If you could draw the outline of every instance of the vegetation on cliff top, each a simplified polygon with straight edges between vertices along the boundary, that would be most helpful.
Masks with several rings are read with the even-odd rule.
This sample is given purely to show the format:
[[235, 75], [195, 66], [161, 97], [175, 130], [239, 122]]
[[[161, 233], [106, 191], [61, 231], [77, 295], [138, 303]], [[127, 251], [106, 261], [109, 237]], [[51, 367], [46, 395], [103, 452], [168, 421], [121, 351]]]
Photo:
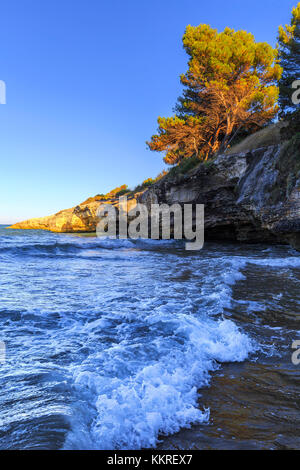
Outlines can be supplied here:
[[[196, 27], [187, 26], [183, 39], [183, 46], [189, 57], [188, 70], [181, 78], [181, 82], [184, 87], [183, 95], [179, 97], [174, 110], [176, 114], [171, 118], [158, 117], [158, 131], [147, 144], [151, 150], [165, 153], [164, 159], [167, 164], [178, 165], [183, 168], [171, 172], [180, 173], [195, 166], [195, 159], [206, 160], [234, 144], [255, 146], [254, 139], [246, 137], [254, 133], [261, 141], [262, 145], [270, 145], [291, 139], [300, 130], [300, 111], [298, 103], [300, 99], [300, 3], [292, 11], [291, 24], [279, 27], [278, 44], [276, 50], [266, 43], [256, 43], [252, 34], [227, 28], [221, 33], [207, 25], [203, 24]], [[284, 124], [267, 126], [277, 114], [278, 109]], [[181, 164], [182, 160], [192, 158], [188, 165]], [[256, 132], [263, 127], [261, 133]]]
[[293, 82], [300, 80], [300, 1], [297, 6], [292, 11], [292, 16], [290, 25], [280, 26], [279, 29], [278, 42], [280, 63], [283, 68], [283, 73], [279, 85], [280, 91], [279, 102], [281, 113], [283, 116], [292, 111], [295, 111], [299, 108], [297, 104], [293, 103], [292, 96], [295, 91], [292, 86]]
[[[295, 91], [292, 86], [293, 82], [300, 79], [300, 2], [292, 11], [291, 25], [279, 26], [278, 45], [276, 50], [266, 43], [257, 43], [252, 34], [227, 28], [221, 33], [207, 25], [201, 25], [196, 27], [188, 26], [183, 37], [183, 45], [189, 57], [188, 70], [181, 78], [184, 90], [175, 107], [175, 116], [167, 118], [158, 118], [158, 131], [147, 144], [151, 150], [165, 153], [164, 161], [173, 166], [169, 171], [165, 170], [155, 178], [148, 178], [132, 190], [127, 185], [123, 185], [105, 194], [101, 194], [87, 200], [108, 200], [124, 195], [130, 196], [145, 189], [168, 175], [172, 177], [185, 174], [197, 166], [202, 161], [211, 160], [217, 152], [224, 151], [229, 154], [253, 150], [253, 149], [289, 141], [283, 148], [278, 164], [283, 176], [283, 191], [288, 190], [299, 176], [298, 164], [300, 148], [299, 142], [300, 116], [299, 105], [293, 104], [292, 95]], [[277, 100], [280, 105], [280, 115], [285, 120], [268, 125], [278, 112]], [[282, 155], [286, 152], [285, 161]]]
[[152, 185], [167, 175], [168, 171], [164, 170], [154, 178], [148, 178], [138, 185], [133, 189], [128, 188], [128, 185], [125, 184], [117, 187], [105, 194], [98, 194], [94, 197], [90, 197], [80, 204], [88, 204], [94, 202], [103, 201], [107, 201], [118, 198], [123, 195], [132, 196], [137, 193], [143, 191], [148, 187]]
[[278, 40], [279, 56], [283, 70], [282, 78], [279, 83], [280, 89], [280, 93], [279, 102], [281, 110], [280, 116], [289, 124], [281, 131], [283, 141], [289, 139], [300, 130], [300, 49], [300, 1], [297, 6], [292, 11], [292, 15], [290, 25], [280, 26]]
[[183, 94], [177, 101], [175, 116], [168, 118], [158, 118], [158, 134], [153, 135], [148, 145], [151, 150], [165, 152], [165, 163], [170, 164], [179, 163], [182, 159], [194, 156], [206, 160], [218, 151], [226, 149], [231, 139], [242, 129], [253, 132], [271, 120], [277, 113], [278, 88], [277, 83], [282, 71], [277, 61], [278, 51], [266, 43], [256, 42], [252, 34], [227, 28], [223, 32], [219, 33], [208, 25], [203, 24], [196, 27], [188, 26], [183, 37], [183, 46], [189, 57], [188, 70], [181, 78], [184, 89]]

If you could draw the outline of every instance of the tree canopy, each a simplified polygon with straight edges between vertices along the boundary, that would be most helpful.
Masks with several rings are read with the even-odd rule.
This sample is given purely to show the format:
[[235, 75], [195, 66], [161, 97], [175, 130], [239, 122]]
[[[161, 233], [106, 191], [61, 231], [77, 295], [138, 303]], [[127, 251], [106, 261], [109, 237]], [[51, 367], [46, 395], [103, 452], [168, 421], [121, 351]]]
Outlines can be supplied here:
[[242, 129], [256, 130], [274, 117], [277, 111], [278, 89], [276, 82], [281, 77], [281, 68], [277, 61], [278, 51], [266, 43], [256, 42], [253, 35], [244, 31], [235, 31], [229, 28], [220, 33], [208, 25], [203, 24], [196, 27], [187, 26], [183, 39], [183, 46], [189, 57], [187, 72], [180, 77], [184, 90], [177, 102], [174, 116], [167, 118], [158, 117], [158, 131], [147, 144], [151, 150], [165, 152], [165, 162], [169, 164], [179, 163], [182, 159], [195, 155], [202, 159], [207, 159], [216, 152], [225, 149], [233, 136]]
[[278, 38], [279, 54], [280, 64], [283, 68], [283, 72], [282, 77], [279, 83], [280, 91], [279, 103], [282, 113], [284, 114], [295, 111], [299, 105], [297, 106], [292, 100], [292, 96], [295, 91], [292, 86], [295, 81], [300, 79], [300, 1], [297, 6], [298, 7], [293, 8], [291, 21], [290, 25], [280, 26]]

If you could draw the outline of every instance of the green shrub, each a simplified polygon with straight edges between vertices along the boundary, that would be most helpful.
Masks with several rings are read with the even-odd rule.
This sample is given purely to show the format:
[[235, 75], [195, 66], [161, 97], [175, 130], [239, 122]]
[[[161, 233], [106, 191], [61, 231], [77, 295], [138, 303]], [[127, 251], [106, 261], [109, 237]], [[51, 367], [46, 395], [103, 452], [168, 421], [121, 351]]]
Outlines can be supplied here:
[[170, 176], [183, 175], [185, 174], [200, 164], [200, 161], [198, 157], [194, 156], [189, 158], [184, 159], [177, 165], [171, 168], [172, 169], [168, 172]]
[[129, 193], [130, 191], [129, 189], [125, 188], [122, 189], [116, 193], [115, 193], [114, 197], [118, 198], [119, 197]]

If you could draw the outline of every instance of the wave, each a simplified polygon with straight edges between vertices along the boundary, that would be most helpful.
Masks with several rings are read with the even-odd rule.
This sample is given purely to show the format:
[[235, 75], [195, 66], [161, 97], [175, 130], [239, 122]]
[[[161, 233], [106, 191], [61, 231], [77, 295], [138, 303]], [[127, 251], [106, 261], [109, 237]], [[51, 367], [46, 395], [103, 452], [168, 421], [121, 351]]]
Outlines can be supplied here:
[[[209, 409], [198, 403], [198, 389], [208, 385], [213, 371], [217, 370], [223, 362], [241, 362], [260, 348], [256, 342], [238, 328], [233, 321], [219, 317], [230, 304], [232, 295], [232, 287], [236, 281], [243, 278], [240, 269], [245, 264], [245, 260], [231, 260], [226, 258], [219, 262], [219, 271], [211, 271], [211, 261], [198, 259], [201, 272], [195, 267], [195, 276], [206, 276], [202, 281], [202, 290], [198, 293], [198, 287], [190, 284], [191, 303], [187, 298], [185, 309], [179, 308], [174, 294], [174, 299], [151, 308], [147, 305], [135, 315], [126, 316], [125, 312], [115, 312], [90, 322], [76, 330], [78, 335], [84, 332], [90, 337], [103, 337], [110, 327], [118, 323], [116, 343], [101, 352], [97, 349], [89, 354], [85, 361], [72, 369], [73, 381], [77, 394], [76, 418], [71, 420], [71, 429], [65, 443], [64, 449], [138, 449], [155, 447], [161, 436], [174, 433], [193, 424], [209, 422]], [[198, 311], [191, 315], [193, 303], [198, 303]], [[184, 263], [182, 263], [177, 282], [184, 273]], [[156, 293], [163, 295], [163, 290]], [[176, 282], [173, 287], [176, 292]]]
[[[259, 324], [249, 322], [266, 302], [266, 297], [284, 292], [281, 281], [273, 292], [260, 280], [265, 277], [273, 287], [275, 270], [289, 269], [297, 275], [300, 259], [292, 252], [276, 247], [265, 251], [259, 247], [209, 245], [199, 252], [184, 252], [184, 242], [171, 241], [94, 239], [67, 235], [42, 233], [37, 235], [27, 233], [17, 236], [14, 232], [11, 237], [1, 240], [0, 251], [1, 261], [0, 268], [2, 334], [8, 344], [4, 396], [9, 398], [13, 389], [15, 400], [12, 405], [5, 401], [4, 422], [17, 424], [24, 437], [22, 447], [39, 446], [45, 427], [39, 416], [30, 430], [25, 421], [20, 420], [18, 403], [22, 403], [22, 413], [30, 419], [38, 409], [46, 416], [49, 410], [59, 410], [63, 420], [54, 421], [52, 445], [72, 449], [133, 449], [154, 447], [162, 436], [175, 433], [182, 428], [209, 421], [210, 413], [206, 403], [200, 398], [197, 390], [209, 385], [213, 373], [226, 362], [240, 362], [257, 353], [272, 354], [264, 346], [265, 337]], [[241, 288], [243, 304], [236, 301], [235, 283], [243, 280]], [[7, 440], [14, 446], [17, 438], [12, 431], [7, 431]], [[278, 300], [285, 309], [289, 301], [284, 296]], [[262, 285], [261, 296], [256, 292], [257, 284]], [[294, 281], [288, 274], [289, 289]], [[276, 332], [271, 331], [269, 343]]]
[[257, 258], [251, 258], [251, 257], [246, 261], [250, 264], [255, 264], [260, 266], [264, 266], [274, 268], [300, 268], [300, 255], [298, 256], [291, 256], [284, 258], [279, 258], [273, 257], [261, 259]]
[[80, 252], [91, 250], [110, 250], [114, 249], [131, 248], [135, 245], [128, 240], [117, 240], [103, 239], [102, 241], [98, 240], [94, 242], [74, 242], [64, 243], [56, 241], [45, 243], [32, 243], [16, 245], [9, 244], [0, 246], [0, 254], [4, 255], [6, 254], [16, 256], [24, 255], [33, 256], [56, 256], [69, 254], [71, 255], [80, 254]]
[[[192, 424], [207, 422], [209, 418], [209, 410], [204, 407], [200, 409], [197, 402], [197, 389], [209, 384], [211, 372], [219, 368], [219, 362], [244, 361], [250, 353], [256, 350], [254, 343], [229, 320], [213, 321], [209, 319], [203, 321], [184, 315], [179, 315], [173, 321], [173, 338], [168, 340], [164, 337], [156, 338], [151, 345], [161, 357], [156, 361], [149, 361], [148, 365], [137, 364], [133, 374], [125, 378], [105, 375], [92, 369], [88, 366], [96, 363], [95, 358], [90, 357], [88, 363], [80, 366], [74, 370], [74, 382], [78, 391], [85, 395], [85, 399], [93, 408], [88, 414], [86, 406], [72, 423], [72, 429], [67, 438], [64, 449], [137, 449], [155, 447], [160, 435], [173, 434], [183, 427], [188, 427]], [[120, 349], [126, 345], [113, 348], [109, 351], [105, 366], [106, 371], [114, 371], [117, 363], [120, 367], [127, 365], [120, 363]], [[161, 322], [161, 318], [152, 315], [147, 320], [152, 323]]]

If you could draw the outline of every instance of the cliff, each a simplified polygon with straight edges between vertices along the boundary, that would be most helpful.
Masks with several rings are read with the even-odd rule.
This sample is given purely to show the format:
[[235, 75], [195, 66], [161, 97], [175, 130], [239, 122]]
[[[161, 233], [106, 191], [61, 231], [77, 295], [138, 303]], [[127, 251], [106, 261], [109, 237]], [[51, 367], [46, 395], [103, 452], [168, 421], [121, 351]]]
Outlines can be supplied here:
[[[239, 154], [218, 156], [212, 163], [201, 164], [186, 174], [169, 174], [142, 193], [131, 198], [130, 209], [137, 201], [146, 204], [150, 207], [151, 203], [197, 203], [205, 205], [205, 240], [281, 243], [290, 243], [299, 250], [300, 246], [300, 142], [298, 137], [291, 143], [282, 146], [276, 145]], [[34, 219], [13, 225], [12, 228], [27, 229], [43, 229], [60, 232], [95, 231], [97, 221], [96, 214], [99, 201], [92, 197], [92, 202], [83, 203], [74, 208], [62, 211], [52, 216]], [[106, 201], [116, 203], [116, 201]]]
[[[97, 210], [100, 204], [111, 204], [118, 208], [118, 198], [103, 200], [96, 196], [72, 208], [63, 210], [53, 215], [37, 218], [30, 219], [13, 225], [8, 228], [28, 230], [26, 229], [46, 230], [63, 233], [95, 232], [98, 221], [97, 214]], [[128, 200], [128, 211], [136, 205], [137, 201], [132, 195]]]
[[206, 240], [279, 243], [288, 243], [300, 250], [300, 138], [288, 144], [272, 146], [234, 155], [221, 155], [212, 163], [200, 165], [188, 174], [162, 180], [143, 193], [139, 199], [148, 206], [152, 203], [197, 203], [205, 205], [205, 236]]

